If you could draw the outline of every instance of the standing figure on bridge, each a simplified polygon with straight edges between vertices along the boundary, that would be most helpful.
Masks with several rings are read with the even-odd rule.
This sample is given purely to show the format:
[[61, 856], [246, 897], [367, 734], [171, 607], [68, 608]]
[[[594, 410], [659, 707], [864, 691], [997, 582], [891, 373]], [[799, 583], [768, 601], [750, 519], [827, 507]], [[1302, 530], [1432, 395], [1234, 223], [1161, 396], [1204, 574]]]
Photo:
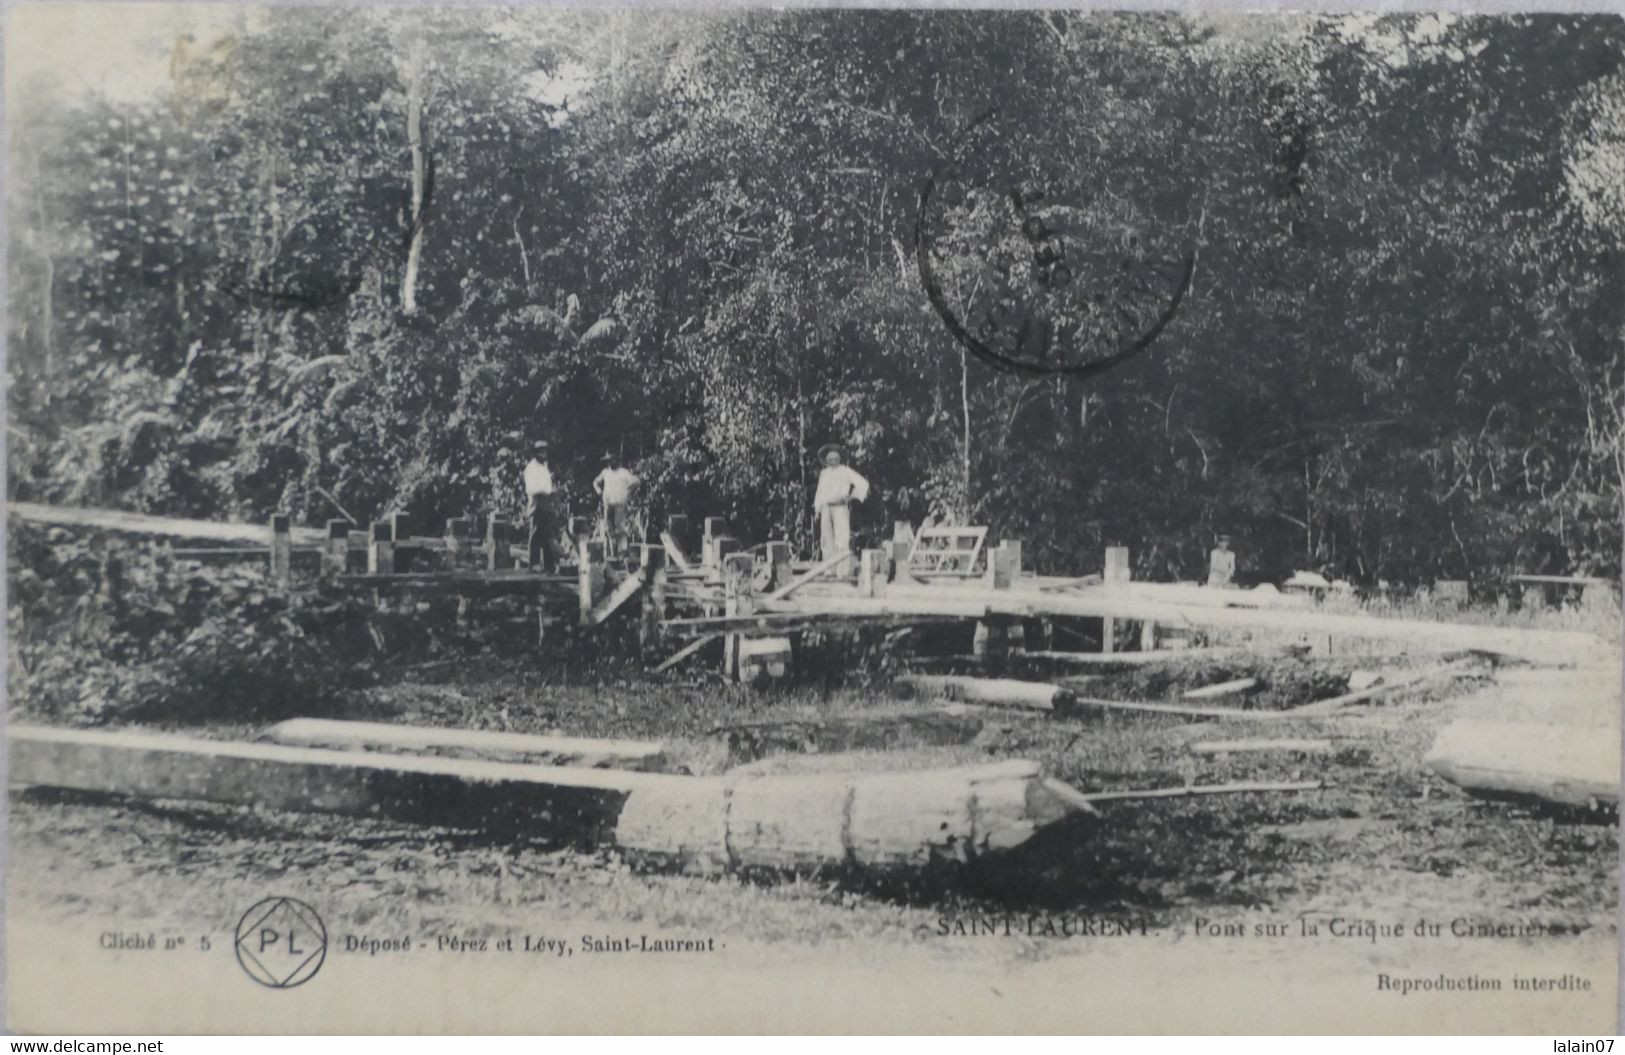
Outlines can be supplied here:
[[528, 546], [529, 567], [533, 570], [555, 571], [561, 554], [559, 540], [560, 529], [558, 516], [554, 505], [555, 484], [548, 462], [548, 443], [540, 440], [534, 443], [532, 456], [524, 470], [524, 482], [527, 499], [526, 515], [529, 527]]
[[851, 468], [843, 464], [843, 453], [840, 446], [828, 443], [818, 451], [824, 466], [820, 473], [813, 504], [819, 515], [822, 560], [827, 561], [851, 550], [850, 503], [865, 501], [869, 492], [869, 482]]
[[604, 467], [592, 483], [602, 501], [607, 555], [613, 558], [622, 555], [628, 521], [627, 513], [629, 496], [641, 481], [634, 473], [622, 466], [622, 460], [618, 454], [606, 453], [603, 459]]

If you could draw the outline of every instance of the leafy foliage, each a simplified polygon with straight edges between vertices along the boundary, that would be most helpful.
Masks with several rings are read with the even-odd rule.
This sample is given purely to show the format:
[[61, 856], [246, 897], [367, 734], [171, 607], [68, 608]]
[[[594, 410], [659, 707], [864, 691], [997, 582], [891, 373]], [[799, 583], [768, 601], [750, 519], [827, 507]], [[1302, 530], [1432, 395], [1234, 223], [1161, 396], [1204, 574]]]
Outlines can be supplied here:
[[[843, 440], [877, 489], [854, 528], [861, 544], [938, 506], [1020, 539], [1041, 569], [1088, 571], [1109, 542], [1129, 545], [1142, 576], [1199, 576], [1213, 532], [1232, 533], [1250, 575], [1310, 566], [1358, 580], [1496, 579], [1512, 571], [1618, 574], [1625, 461], [1625, 301], [1621, 301], [1622, 24], [1608, 17], [1407, 15], [1244, 19], [1043, 12], [364, 12], [287, 8], [178, 64], [172, 88], [141, 104], [47, 88], [25, 93], [17, 109], [10, 265], [11, 495], [200, 516], [300, 516], [517, 512], [522, 444], [546, 435], [577, 513], [588, 510], [598, 454], [618, 449], [647, 481], [650, 513], [727, 514], [744, 534], [809, 544], [817, 446]], [[1125, 259], [1198, 249], [1197, 283], [1153, 351], [1090, 382], [1002, 376], [965, 357], [928, 306], [912, 262], [916, 196], [961, 130], [992, 108], [990, 156], [1078, 217], [1077, 286], [1111, 293]], [[938, 266], [961, 295], [1025, 251], [998, 196], [967, 194]], [[415, 171], [409, 146], [413, 99], [421, 108], [428, 169]], [[1049, 321], [1100, 329], [1110, 299]], [[421, 231], [409, 216], [416, 176], [428, 183]]]

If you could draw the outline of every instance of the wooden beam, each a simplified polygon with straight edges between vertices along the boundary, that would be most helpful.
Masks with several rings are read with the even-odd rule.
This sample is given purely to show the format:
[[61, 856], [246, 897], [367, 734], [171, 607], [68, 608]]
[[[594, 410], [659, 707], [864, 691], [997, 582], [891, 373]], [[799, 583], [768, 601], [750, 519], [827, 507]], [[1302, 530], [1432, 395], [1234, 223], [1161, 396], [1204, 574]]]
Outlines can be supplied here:
[[707, 634], [686, 645], [653, 669], [651, 673], [663, 673], [696, 653], [706, 645], [713, 641], [726, 636], [720, 632]]
[[1477, 663], [1469, 660], [1427, 670], [1402, 679], [1380, 682], [1367, 688], [1335, 697], [1306, 704], [1292, 709], [1295, 714], [1312, 714], [1333, 712], [1357, 703], [1365, 702], [1394, 691], [1411, 687], [1439, 678], [1457, 678], [1477, 668]]
[[[31, 502], [9, 501], [7, 505], [7, 516], [26, 522], [166, 538], [179, 538], [266, 545], [265, 524], [233, 523], [163, 517], [113, 510], [51, 505]], [[290, 533], [294, 542], [303, 545], [314, 545], [322, 542], [322, 532], [317, 529], [294, 527]]]
[[1316, 715], [1305, 715], [1301, 709], [1273, 710], [1185, 706], [1174, 704], [1112, 700], [1079, 696], [1068, 701], [1068, 709], [1092, 707], [1100, 709], [1246, 721], [1265, 722], [1329, 716], [1324, 714]]
[[693, 565], [686, 558], [680, 545], [670, 531], [662, 531], [659, 536], [667, 556], [680, 572], [687, 572], [695, 570]]
[[1254, 689], [1259, 685], [1256, 678], [1248, 677], [1219, 683], [1199, 688], [1191, 689], [1183, 693], [1184, 699], [1209, 699], [1242, 694]]
[[506, 762], [530, 762], [649, 771], [661, 768], [665, 758], [665, 745], [648, 741], [617, 740], [402, 725], [385, 723], [298, 718], [277, 723], [264, 731], [265, 738], [282, 745], [352, 751], [367, 750], [434, 752]]
[[596, 626], [601, 624], [639, 592], [646, 583], [645, 571], [641, 568], [626, 576], [613, 590], [594, 605], [584, 621], [585, 625]]
[[850, 553], [843, 553], [818, 563], [812, 569], [797, 577], [787, 584], [761, 597], [760, 601], [765, 604], [786, 600], [790, 594], [853, 558]]
[[1322, 790], [1327, 785], [1318, 782], [1256, 782], [1170, 788], [1087, 793], [1082, 793], [1082, 797], [1090, 803], [1188, 797], [1193, 796], [1219, 794], [1292, 792]]
[[285, 588], [291, 584], [291, 519], [288, 514], [280, 513], [273, 515], [271, 523], [270, 562], [270, 576], [276, 584]]

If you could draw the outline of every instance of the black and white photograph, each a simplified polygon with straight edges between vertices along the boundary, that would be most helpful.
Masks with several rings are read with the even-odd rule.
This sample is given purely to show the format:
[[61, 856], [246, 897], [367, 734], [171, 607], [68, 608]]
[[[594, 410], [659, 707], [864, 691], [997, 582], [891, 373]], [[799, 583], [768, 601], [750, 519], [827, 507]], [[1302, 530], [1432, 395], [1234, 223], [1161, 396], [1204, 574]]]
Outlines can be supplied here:
[[767, 7], [219, 4], [15, 3], [5, 9], [7, 1028], [30, 1034], [1614, 1034], [1619, 986], [1622, 526], [1625, 522], [1625, 22], [1617, 14]]

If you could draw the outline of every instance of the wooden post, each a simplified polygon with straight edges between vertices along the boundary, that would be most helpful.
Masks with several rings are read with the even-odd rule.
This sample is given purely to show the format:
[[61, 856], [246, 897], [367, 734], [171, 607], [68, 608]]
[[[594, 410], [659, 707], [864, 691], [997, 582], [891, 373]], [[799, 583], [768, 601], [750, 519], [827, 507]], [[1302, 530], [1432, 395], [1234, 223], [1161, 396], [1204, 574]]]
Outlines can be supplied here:
[[[1106, 547], [1103, 581], [1107, 583], [1116, 582], [1126, 582], [1131, 580], [1131, 570], [1128, 547], [1118, 546]], [[1115, 652], [1116, 620], [1106, 616], [1103, 620], [1102, 641], [1102, 653], [1111, 653]]]
[[485, 546], [486, 569], [492, 571], [511, 568], [513, 564], [508, 520], [500, 515], [494, 514], [488, 518]]
[[711, 516], [703, 519], [703, 541], [708, 542], [714, 539], [727, 535], [728, 531], [726, 519], [722, 517]]
[[446, 523], [445, 536], [447, 547], [447, 564], [452, 571], [468, 563], [468, 554], [471, 550], [472, 522], [468, 517], [449, 518]]
[[858, 595], [862, 597], [876, 597], [880, 592], [885, 580], [885, 553], [879, 549], [866, 549], [861, 552], [858, 582]]
[[402, 572], [411, 570], [416, 563], [411, 547], [407, 544], [411, 537], [410, 517], [405, 512], [391, 513], [388, 519], [389, 537], [392, 544], [392, 571]]
[[1007, 624], [1001, 621], [989, 620], [981, 620], [977, 623], [973, 639], [973, 655], [985, 663], [996, 665], [1006, 657], [1009, 643]]
[[272, 520], [272, 537], [270, 551], [270, 572], [273, 580], [278, 586], [287, 587], [291, 580], [291, 521], [288, 514], [274, 514]]
[[[724, 557], [723, 580], [725, 604], [724, 615], [729, 617], [749, 615], [754, 612], [754, 559], [751, 555], [735, 553]], [[726, 680], [735, 680], [738, 675], [739, 634], [731, 633], [725, 636], [723, 663], [723, 674]]]
[[768, 591], [775, 590], [789, 582], [793, 574], [791, 565], [792, 557], [789, 543], [784, 541], [771, 541], [766, 546], [766, 558], [768, 566]]
[[605, 580], [605, 544], [602, 540], [582, 539], [577, 542], [579, 561], [578, 573], [580, 619], [582, 626], [591, 624], [590, 614], [597, 600], [603, 595]]
[[392, 574], [395, 569], [395, 550], [390, 521], [373, 521], [370, 531], [370, 543], [368, 551], [368, 574]]
[[714, 582], [720, 578], [722, 568], [728, 557], [741, 549], [743, 545], [738, 539], [724, 535], [705, 540], [704, 549], [707, 562], [705, 568]]
[[349, 547], [348, 537], [351, 526], [349, 521], [341, 519], [331, 519], [326, 522], [326, 539], [321, 554], [321, 569], [324, 577], [331, 577], [341, 575], [347, 571]]
[[990, 552], [988, 556], [986, 576], [986, 586], [995, 589], [1010, 589], [1014, 583], [1020, 560], [1020, 543], [1002, 543]]
[[1151, 620], [1146, 620], [1141, 622], [1140, 649], [1147, 652], [1154, 651], [1158, 648], [1157, 624]]
[[590, 537], [592, 530], [592, 521], [586, 517], [571, 517], [569, 522], [570, 534], [573, 543], [579, 551], [579, 545]]
[[901, 581], [910, 579], [907, 573], [912, 547], [912, 541], [905, 541], [893, 540], [885, 545], [888, 561], [888, 581]]
[[681, 551], [685, 556], [691, 556], [694, 551], [692, 540], [692, 533], [689, 517], [683, 514], [675, 514], [668, 516], [667, 531], [678, 544]]
[[660, 626], [664, 613], [664, 601], [667, 578], [666, 567], [666, 553], [663, 545], [642, 545], [640, 567], [645, 580], [640, 627], [640, 647], [646, 660], [652, 660], [660, 644]]

